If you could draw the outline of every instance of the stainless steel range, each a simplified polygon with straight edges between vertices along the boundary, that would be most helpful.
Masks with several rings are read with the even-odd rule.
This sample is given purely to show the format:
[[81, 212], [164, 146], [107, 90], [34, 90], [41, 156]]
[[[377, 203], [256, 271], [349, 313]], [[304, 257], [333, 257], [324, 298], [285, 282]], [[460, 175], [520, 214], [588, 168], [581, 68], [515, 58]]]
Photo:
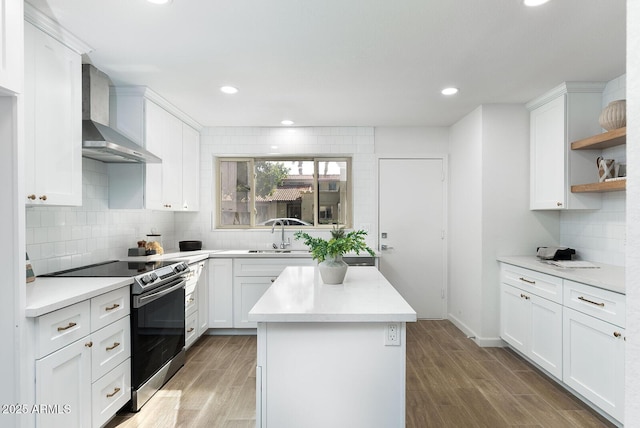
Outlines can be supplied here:
[[110, 261], [79, 268], [56, 272], [41, 276], [76, 277], [133, 277], [131, 292], [132, 388], [131, 407], [133, 411], [137, 411], [185, 364], [185, 285], [189, 267], [187, 263], [181, 261], [143, 262]]

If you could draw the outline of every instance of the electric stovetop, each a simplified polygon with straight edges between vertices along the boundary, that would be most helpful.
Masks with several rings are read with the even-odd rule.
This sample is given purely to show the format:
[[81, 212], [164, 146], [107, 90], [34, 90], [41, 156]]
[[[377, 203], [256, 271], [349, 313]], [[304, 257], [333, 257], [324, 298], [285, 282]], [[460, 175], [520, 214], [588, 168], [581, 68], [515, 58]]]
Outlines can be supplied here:
[[45, 277], [132, 277], [161, 268], [165, 266], [171, 265], [176, 263], [176, 261], [135, 262], [123, 261], [107, 261], [101, 263], [65, 270], [50, 273], [38, 276]]

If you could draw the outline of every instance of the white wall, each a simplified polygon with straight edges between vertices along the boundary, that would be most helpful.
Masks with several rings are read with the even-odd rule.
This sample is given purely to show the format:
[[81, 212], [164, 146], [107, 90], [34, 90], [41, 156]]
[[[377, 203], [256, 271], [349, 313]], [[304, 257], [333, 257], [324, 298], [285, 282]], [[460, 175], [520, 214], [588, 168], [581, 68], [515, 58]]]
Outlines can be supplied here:
[[126, 257], [128, 248], [136, 246], [138, 240], [145, 239], [152, 227], [163, 235], [163, 244], [165, 248], [178, 248], [174, 233], [174, 213], [145, 210], [109, 210], [108, 205], [108, 184], [106, 164], [95, 160], [83, 158], [83, 205], [79, 207], [27, 207], [26, 212], [26, 247], [36, 275], [121, 258]]
[[441, 155], [449, 153], [449, 127], [375, 127], [375, 153], [379, 156], [387, 155], [394, 156], [403, 156], [410, 155], [414, 156], [427, 155]]
[[482, 345], [499, 344], [499, 272], [496, 257], [501, 255], [534, 254], [537, 246], [556, 244], [560, 233], [558, 212], [541, 212], [529, 210], [529, 113], [523, 105], [482, 105], [451, 127], [450, 152], [450, 167], [449, 314], [450, 319]]
[[[562, 244], [576, 249], [578, 258], [604, 263], [621, 266], [625, 265], [626, 241], [625, 229], [626, 223], [626, 192], [610, 192], [602, 194], [602, 208], [594, 211], [561, 211], [561, 233], [560, 240]], [[603, 108], [611, 101], [626, 98], [626, 74], [608, 82], [603, 92]], [[614, 159], [618, 162], [626, 162], [626, 150], [627, 146], [623, 145], [603, 150], [603, 157]]]
[[[203, 248], [211, 249], [271, 248], [272, 243], [280, 242], [280, 234], [271, 234], [270, 230], [244, 230], [212, 229], [216, 207], [214, 203], [215, 193], [214, 180], [215, 156], [256, 156], [276, 154], [289, 155], [343, 155], [352, 156], [353, 202], [354, 208], [353, 217], [354, 227], [368, 230], [367, 244], [376, 248], [377, 221], [376, 168], [374, 150], [374, 129], [369, 127], [319, 127], [297, 128], [241, 127], [210, 127], [203, 130], [201, 136], [201, 181], [200, 213], [176, 213], [176, 236], [180, 239], [203, 239]], [[295, 241], [292, 237], [293, 231], [288, 231], [285, 236], [292, 239], [292, 248], [305, 248], [301, 241]], [[330, 235], [328, 232], [314, 232], [318, 235]]]
[[[628, 207], [627, 214], [626, 289], [627, 302], [626, 339], [626, 356], [625, 415], [625, 426], [633, 428], [640, 426], [640, 280], [640, 212], [640, 168], [629, 167], [627, 189]], [[640, 165], [640, 106], [640, 56], [636, 53], [640, 52], [640, 1], [627, 1], [627, 107], [628, 111], [627, 138], [627, 157], [629, 166]]]
[[452, 126], [450, 135], [449, 196], [449, 235], [448, 302], [449, 318], [468, 334], [480, 334], [482, 306], [480, 303], [482, 299], [480, 281], [482, 274], [482, 263], [479, 251], [482, 245], [482, 216], [482, 108], [479, 107]]

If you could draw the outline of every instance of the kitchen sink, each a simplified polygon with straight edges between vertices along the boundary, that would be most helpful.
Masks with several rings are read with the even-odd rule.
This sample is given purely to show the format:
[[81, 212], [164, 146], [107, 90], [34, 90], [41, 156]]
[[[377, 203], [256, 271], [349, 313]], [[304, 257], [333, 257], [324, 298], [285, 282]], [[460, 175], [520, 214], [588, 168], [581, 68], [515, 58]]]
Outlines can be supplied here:
[[251, 254], [272, 254], [291, 253], [309, 253], [309, 250], [294, 250], [274, 249], [268, 249], [264, 250], [248, 250], [247, 252]]

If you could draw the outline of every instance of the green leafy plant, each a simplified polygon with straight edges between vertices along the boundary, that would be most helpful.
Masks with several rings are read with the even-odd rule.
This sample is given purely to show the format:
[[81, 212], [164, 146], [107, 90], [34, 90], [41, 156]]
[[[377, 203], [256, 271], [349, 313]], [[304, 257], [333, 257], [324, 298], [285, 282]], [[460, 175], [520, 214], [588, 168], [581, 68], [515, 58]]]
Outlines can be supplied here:
[[344, 228], [334, 228], [331, 232], [332, 238], [327, 240], [321, 238], [313, 237], [305, 232], [299, 231], [295, 232], [294, 236], [296, 240], [304, 239], [304, 244], [308, 246], [311, 252], [312, 258], [320, 262], [324, 261], [328, 257], [335, 257], [343, 255], [349, 252], [354, 252], [359, 255], [361, 251], [365, 251], [375, 257], [374, 251], [367, 246], [364, 238], [368, 233], [363, 230], [356, 230], [346, 233]]

